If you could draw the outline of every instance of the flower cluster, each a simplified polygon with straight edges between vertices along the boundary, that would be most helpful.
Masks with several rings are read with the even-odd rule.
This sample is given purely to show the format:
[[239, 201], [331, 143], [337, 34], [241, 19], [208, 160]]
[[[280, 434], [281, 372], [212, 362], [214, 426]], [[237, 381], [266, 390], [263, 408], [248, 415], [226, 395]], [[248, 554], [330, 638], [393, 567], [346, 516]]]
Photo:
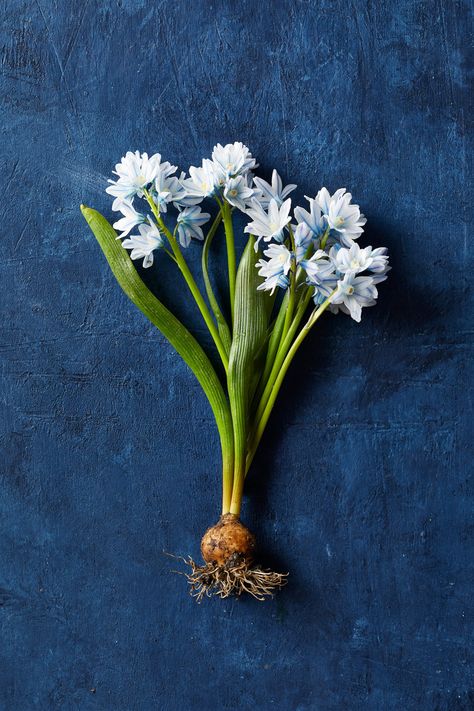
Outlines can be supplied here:
[[[175, 175], [177, 168], [168, 162], [162, 162], [160, 153], [149, 157], [147, 153], [136, 152], [128, 152], [116, 166], [115, 174], [119, 177], [114, 181], [110, 180], [106, 192], [114, 197], [112, 209], [121, 213], [122, 217], [112, 225], [120, 233], [118, 239], [128, 238], [122, 242], [123, 247], [131, 251], [130, 255], [132, 259], [143, 259], [143, 267], [150, 267], [153, 263], [153, 252], [165, 245], [163, 231], [152, 215], [146, 213], [150, 206], [149, 201], [153, 202], [157, 212], [161, 217], [168, 212], [168, 208], [172, 205], [178, 210], [175, 228], [180, 242], [183, 247], [189, 246], [192, 237], [200, 240], [204, 238], [201, 227], [211, 216], [196, 205], [202, 200], [191, 195], [183, 188], [185, 174], [181, 174], [179, 178]], [[144, 208], [137, 209], [136, 200], [145, 199]], [[129, 234], [137, 226], [139, 234]]]
[[[249, 219], [244, 231], [256, 237], [255, 248], [257, 252], [262, 240], [269, 243], [257, 265], [263, 280], [258, 289], [273, 291], [277, 288], [288, 289], [293, 273], [295, 288], [305, 283], [310, 285], [316, 306], [329, 300], [331, 311], [349, 313], [354, 320], [360, 321], [362, 307], [376, 304], [377, 284], [384, 280], [389, 269], [386, 249], [360, 248], [356, 242], [362, 233], [366, 219], [345, 188], [340, 188], [332, 196], [324, 186], [314, 198], [306, 197], [308, 207], [296, 206], [291, 214], [292, 200], [289, 196], [297, 186], [293, 184], [285, 186], [275, 169], [269, 183], [252, 173], [258, 167], [248, 148], [241, 141], [223, 146], [217, 143], [210, 158], [203, 159], [200, 166], [190, 166], [188, 173], [177, 174], [177, 167], [162, 161], [160, 154], [128, 152], [116, 166], [116, 180], [111, 182], [106, 191], [115, 198], [112, 207], [122, 215], [114, 224], [125, 249], [130, 250], [132, 259], [143, 259], [143, 267], [149, 267], [153, 262], [153, 252], [166, 244], [164, 218], [168, 219], [171, 205], [177, 210], [173, 234], [183, 247], [188, 247], [193, 239], [204, 240], [202, 226], [209, 220], [210, 214], [201, 210], [200, 203], [207, 198], [215, 199], [221, 210], [227, 205], [244, 213]], [[136, 200], [144, 199], [148, 209], [137, 209]], [[151, 203], [154, 215], [147, 214]], [[137, 226], [139, 234], [130, 234]]]
[[385, 279], [390, 268], [386, 249], [368, 247], [361, 249], [356, 241], [362, 234], [366, 219], [360, 211], [359, 206], [352, 203], [352, 196], [343, 187], [331, 195], [324, 186], [314, 198], [306, 197], [309, 204], [309, 210], [299, 206], [294, 209], [295, 224], [290, 224], [291, 198], [282, 202], [282, 195], [270, 197], [266, 208], [255, 198], [246, 212], [252, 219], [245, 230], [266, 241], [274, 240], [277, 244], [271, 244], [264, 252], [264, 258], [257, 263], [259, 273], [264, 279], [258, 288], [273, 292], [276, 287], [287, 289], [290, 282], [289, 274], [293, 270], [297, 284], [305, 281], [313, 290], [313, 298], [316, 305], [329, 301], [331, 311], [349, 314], [356, 321], [361, 321], [361, 308], [374, 305], [378, 295], [376, 285]]
[[[223, 146], [217, 143], [212, 154], [212, 159], [204, 159], [200, 167], [190, 166], [188, 178], [185, 173], [176, 176], [177, 167], [162, 161], [160, 153], [149, 157], [147, 153], [128, 152], [115, 167], [116, 180], [110, 180], [106, 192], [114, 198], [112, 209], [121, 213], [122, 217], [112, 225], [119, 233], [119, 239], [126, 238], [122, 243], [125, 248], [131, 250], [131, 259], [144, 259], [143, 266], [148, 268], [153, 262], [153, 251], [163, 246], [165, 242], [162, 236], [162, 226], [157, 224], [153, 216], [146, 213], [151, 199], [162, 220], [172, 205], [178, 212], [175, 224], [175, 231], [182, 247], [188, 247], [192, 238], [203, 240], [202, 225], [209, 221], [210, 215], [198, 206], [205, 198], [212, 197], [226, 202], [234, 208], [245, 211], [253, 198], [261, 195], [260, 189], [252, 186], [252, 169], [256, 167], [256, 162], [245, 145], [239, 142]], [[148, 204], [144, 209], [137, 209], [137, 201], [145, 198]], [[137, 226], [139, 234], [130, 234]]]

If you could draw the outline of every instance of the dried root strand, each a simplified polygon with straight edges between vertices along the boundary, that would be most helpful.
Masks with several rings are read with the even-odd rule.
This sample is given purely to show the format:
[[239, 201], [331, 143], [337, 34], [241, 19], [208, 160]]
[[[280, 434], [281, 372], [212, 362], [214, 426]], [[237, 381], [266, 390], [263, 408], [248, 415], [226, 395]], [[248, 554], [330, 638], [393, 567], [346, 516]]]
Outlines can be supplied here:
[[264, 601], [266, 597], [271, 596], [287, 583], [288, 573], [277, 573], [272, 571], [250, 566], [246, 561], [236, 565], [228, 566], [208, 563], [199, 567], [190, 557], [184, 561], [191, 567], [191, 572], [185, 575], [190, 585], [190, 594], [200, 603], [204, 597], [216, 595], [221, 598], [226, 598], [232, 596], [239, 596], [243, 593], [247, 593], [260, 601]]

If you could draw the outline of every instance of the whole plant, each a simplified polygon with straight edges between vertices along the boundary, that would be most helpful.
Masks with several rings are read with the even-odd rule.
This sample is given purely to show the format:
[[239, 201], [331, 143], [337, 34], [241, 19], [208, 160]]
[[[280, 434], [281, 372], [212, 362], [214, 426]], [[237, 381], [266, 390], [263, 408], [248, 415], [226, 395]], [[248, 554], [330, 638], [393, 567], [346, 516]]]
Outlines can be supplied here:
[[[112, 209], [120, 215], [111, 225], [99, 212], [81, 205], [82, 212], [103, 251], [111, 269], [124, 292], [167, 339], [192, 370], [209, 401], [219, 433], [222, 459], [222, 507], [220, 520], [206, 531], [201, 542], [203, 565], [188, 557], [190, 591], [199, 600], [214, 593], [222, 597], [246, 592], [261, 600], [286, 583], [287, 574], [264, 569], [257, 563], [255, 537], [240, 520], [244, 484], [286, 374], [301, 345], [325, 312], [342, 313], [360, 323], [362, 309], [376, 304], [379, 284], [386, 279], [389, 270], [387, 249], [358, 246], [367, 220], [344, 187], [331, 194], [324, 186], [300, 206], [291, 205], [296, 184], [285, 185], [275, 169], [269, 182], [255, 174], [259, 165], [243, 142], [214, 146], [211, 157], [203, 159], [200, 166], [191, 166], [186, 174], [157, 154], [128, 152], [115, 167], [115, 177], [105, 190], [113, 198]], [[146, 286], [139, 273], [154, 266], [157, 270], [176, 269], [196, 306], [196, 314], [208, 329], [215, 351], [213, 360], [185, 326]], [[220, 304], [208, 266], [213, 242], [225, 239], [228, 300]], [[197, 281], [186, 256], [201, 243], [201, 284]], [[243, 213], [247, 222], [242, 234], [235, 235], [236, 213]]]

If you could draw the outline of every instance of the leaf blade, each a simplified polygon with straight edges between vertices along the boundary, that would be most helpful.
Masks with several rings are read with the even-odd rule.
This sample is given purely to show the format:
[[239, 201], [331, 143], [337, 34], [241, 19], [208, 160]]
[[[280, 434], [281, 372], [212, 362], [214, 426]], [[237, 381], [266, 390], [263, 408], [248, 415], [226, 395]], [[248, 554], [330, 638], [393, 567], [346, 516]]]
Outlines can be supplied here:
[[237, 273], [235, 293], [233, 336], [229, 357], [228, 380], [228, 388], [234, 431], [234, 449], [235, 455], [234, 488], [231, 512], [239, 514], [243, 484], [245, 476], [245, 460], [250, 411], [251, 404], [257, 383], [261, 365], [259, 361], [265, 355], [264, 351], [267, 340], [267, 331], [271, 310], [270, 295], [264, 291], [256, 290], [261, 280], [255, 265], [259, 255], [254, 250], [255, 238], [251, 235], [242, 256]]
[[191, 369], [201, 386], [208, 400], [214, 415], [219, 432], [224, 462], [224, 466], [230, 466], [228, 460], [233, 458], [233, 442], [232, 425], [229, 404], [221, 383], [213, 367], [201, 346], [178, 319], [157, 299], [141, 280], [126, 251], [116, 238], [117, 234], [108, 221], [97, 211], [81, 205], [82, 213], [99, 244], [117, 281], [127, 296], [161, 332]]

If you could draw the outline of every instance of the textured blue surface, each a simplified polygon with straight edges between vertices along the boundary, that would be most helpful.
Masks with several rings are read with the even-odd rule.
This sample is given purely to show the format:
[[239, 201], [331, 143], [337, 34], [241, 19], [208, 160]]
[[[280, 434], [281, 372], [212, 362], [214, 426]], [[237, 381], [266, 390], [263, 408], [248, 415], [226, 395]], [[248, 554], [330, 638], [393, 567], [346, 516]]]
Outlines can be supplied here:
[[[472, 254], [466, 128], [469, 115], [466, 58], [470, 4], [455, 0], [232, 2], [10, 1], [1, 7], [1, 111], [2, 325], [0, 547], [0, 711], [280, 710], [285, 711], [467, 711], [474, 708], [473, 635], [473, 569], [472, 402], [467, 394], [472, 378]], [[197, 556], [200, 534], [219, 514], [218, 444], [210, 410], [193, 377], [164, 340], [124, 298], [78, 210], [81, 201], [110, 214], [110, 202], [102, 192], [113, 164], [128, 148], [155, 151], [184, 168], [209, 153], [215, 141], [245, 140], [268, 175], [273, 165], [298, 185], [300, 198], [322, 186], [350, 188], [369, 220], [366, 243], [389, 246], [394, 268], [377, 307], [364, 313], [362, 325], [329, 316], [305, 346], [289, 376], [250, 479], [243, 517], [258, 535], [265, 561], [292, 572], [289, 586], [274, 601], [210, 601], [197, 607], [161, 550]], [[200, 328], [184, 291], [173, 295], [174, 273], [156, 267], [152, 277], [158, 293]]]

